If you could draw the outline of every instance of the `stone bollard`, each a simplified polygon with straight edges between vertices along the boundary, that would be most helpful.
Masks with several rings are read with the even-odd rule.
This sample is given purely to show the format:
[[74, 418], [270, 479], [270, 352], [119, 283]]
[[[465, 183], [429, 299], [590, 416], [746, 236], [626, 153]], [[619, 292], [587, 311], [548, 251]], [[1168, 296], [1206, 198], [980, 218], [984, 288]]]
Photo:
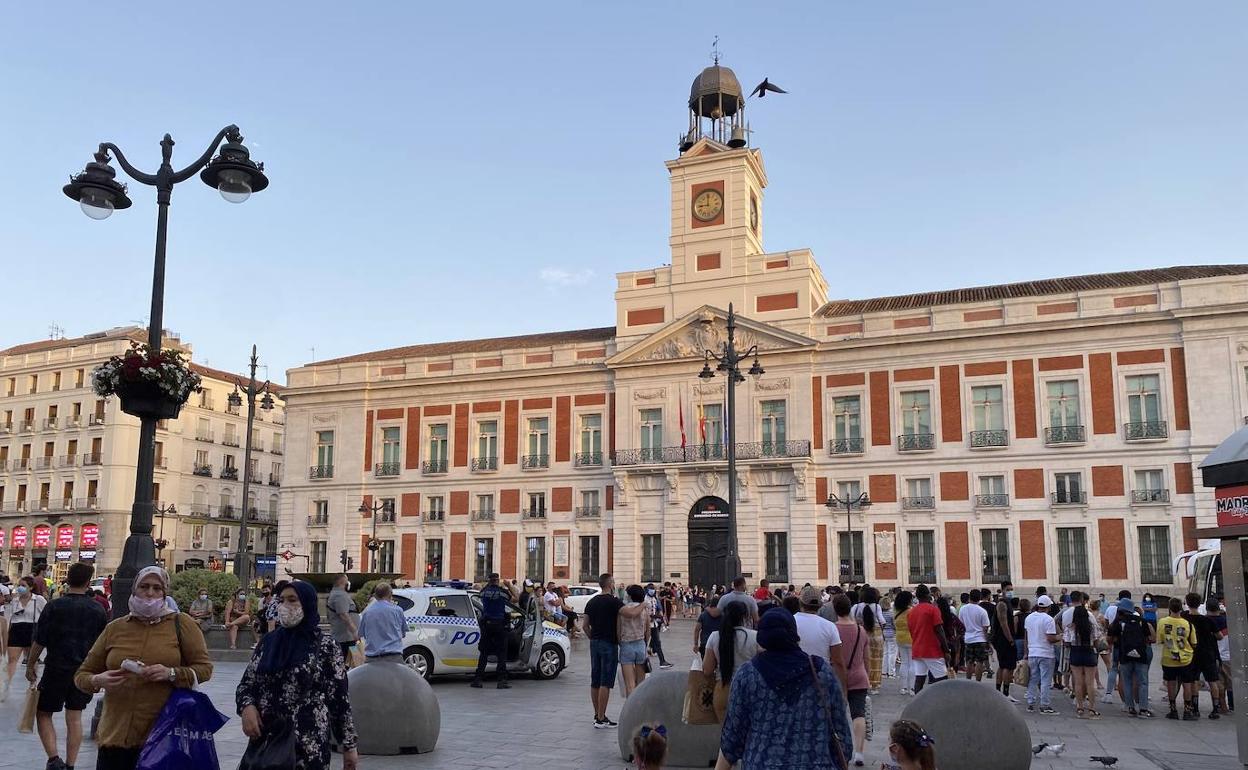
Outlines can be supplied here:
[[[1016, 706], [1012, 704], [998, 691], [984, 684], [962, 679], [951, 679], [926, 686], [903, 710], [899, 717], [919, 723], [935, 741], [935, 751], [938, 766], [963, 770], [1024, 770], [1031, 765], [1031, 739], [1028, 725]], [[887, 737], [888, 725], [876, 725], [876, 732]]]
[[435, 749], [440, 731], [440, 707], [432, 688], [423, 678], [403, 662], [402, 656], [397, 654], [368, 658], [365, 664], [348, 671], [349, 698], [358, 739], [357, 749], [360, 754], [387, 755], [426, 753]]
[[673, 767], [713, 767], [719, 752], [721, 726], [717, 724], [707, 725], [687, 725], [682, 722], [683, 703], [688, 681], [688, 671], [669, 670], [650, 674], [625, 702], [619, 719], [618, 740], [621, 758], [631, 762], [633, 738], [644, 723], [660, 723], [666, 727], [668, 748], [666, 764]]

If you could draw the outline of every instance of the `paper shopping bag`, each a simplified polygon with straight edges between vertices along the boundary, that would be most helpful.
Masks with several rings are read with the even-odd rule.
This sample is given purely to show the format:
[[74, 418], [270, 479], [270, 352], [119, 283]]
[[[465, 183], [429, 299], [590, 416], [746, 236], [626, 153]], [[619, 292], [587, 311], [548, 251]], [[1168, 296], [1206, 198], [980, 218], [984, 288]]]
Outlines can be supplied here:
[[688, 679], [682, 712], [682, 721], [687, 724], [696, 725], [709, 725], [718, 723], [715, 711], [714, 704], [715, 683], [714, 676], [708, 676], [700, 670], [691, 670], [688, 674]]
[[33, 684], [28, 690], [22, 713], [20, 717], [17, 729], [19, 733], [32, 733], [34, 729], [38, 698], [39, 691]]

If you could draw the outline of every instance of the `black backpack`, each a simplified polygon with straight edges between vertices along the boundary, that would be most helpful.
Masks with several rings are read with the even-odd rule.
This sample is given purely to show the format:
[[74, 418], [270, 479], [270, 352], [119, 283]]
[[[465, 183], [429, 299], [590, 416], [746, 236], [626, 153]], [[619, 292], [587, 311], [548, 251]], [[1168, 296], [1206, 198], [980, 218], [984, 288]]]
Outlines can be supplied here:
[[1148, 628], [1145, 620], [1135, 611], [1120, 610], [1114, 621], [1120, 626], [1119, 643], [1120, 647], [1119, 659], [1134, 662], [1146, 662], [1148, 650]]

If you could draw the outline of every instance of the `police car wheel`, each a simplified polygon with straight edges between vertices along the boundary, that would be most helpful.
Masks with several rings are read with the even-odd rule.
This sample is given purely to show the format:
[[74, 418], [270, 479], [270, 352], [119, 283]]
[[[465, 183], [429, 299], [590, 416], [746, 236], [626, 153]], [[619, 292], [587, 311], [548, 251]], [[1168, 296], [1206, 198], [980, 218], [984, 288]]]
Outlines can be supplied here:
[[404, 650], [403, 654], [405, 663], [424, 678], [429, 681], [433, 673], [433, 668], [432, 657], [428, 650], [420, 647], [414, 647]]
[[558, 676], [565, 664], [563, 653], [557, 645], [549, 644], [542, 647], [534, 673], [537, 679], [552, 679]]

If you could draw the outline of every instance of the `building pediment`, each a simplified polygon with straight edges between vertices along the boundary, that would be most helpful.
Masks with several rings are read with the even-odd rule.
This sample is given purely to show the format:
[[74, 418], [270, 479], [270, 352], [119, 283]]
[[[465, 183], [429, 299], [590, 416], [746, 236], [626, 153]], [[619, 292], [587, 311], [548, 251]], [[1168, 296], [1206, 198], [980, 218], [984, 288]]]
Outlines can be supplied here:
[[[721, 351], [727, 339], [727, 311], [708, 305], [704, 305], [618, 353], [607, 361], [608, 366], [628, 365], [659, 361], [703, 358], [706, 350]], [[816, 346], [815, 340], [778, 327], [737, 316], [736, 320], [735, 343], [740, 352], [756, 345], [760, 351], [793, 350]]]

